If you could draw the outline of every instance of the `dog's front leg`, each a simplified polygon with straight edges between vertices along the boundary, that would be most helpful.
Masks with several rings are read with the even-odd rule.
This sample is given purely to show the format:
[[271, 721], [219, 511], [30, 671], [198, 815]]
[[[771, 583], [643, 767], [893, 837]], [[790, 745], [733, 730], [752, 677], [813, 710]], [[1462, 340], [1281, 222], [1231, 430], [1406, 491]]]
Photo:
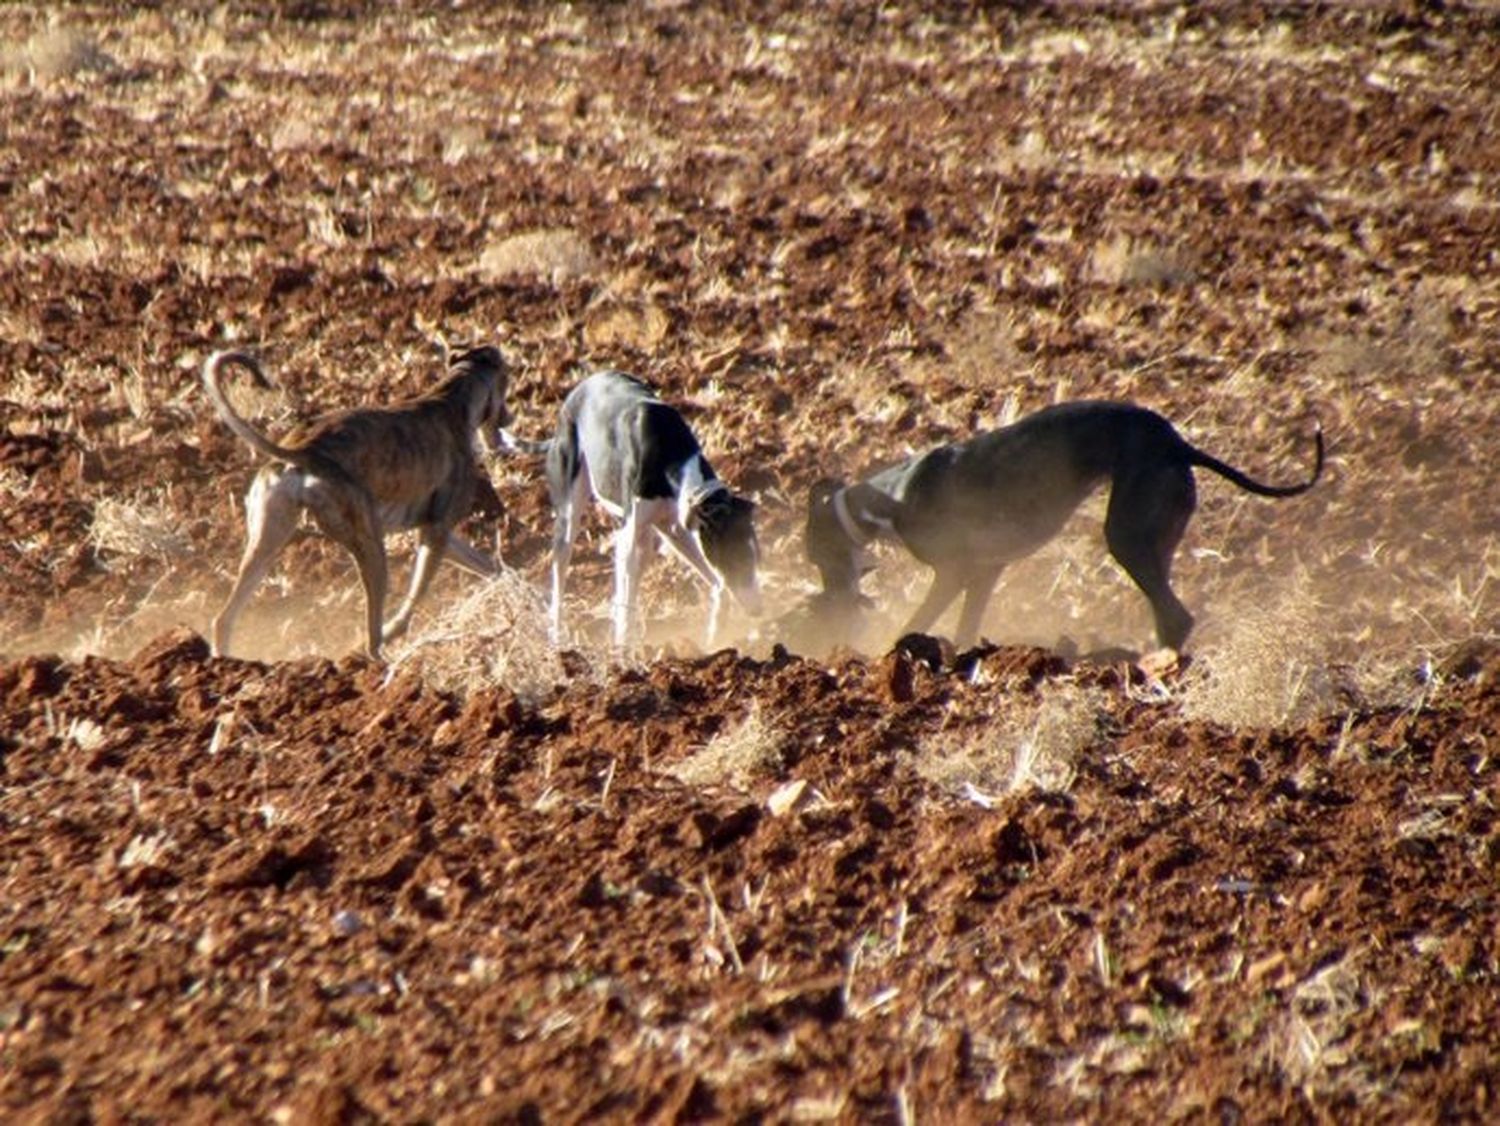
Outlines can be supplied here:
[[382, 642], [388, 642], [404, 634], [409, 626], [416, 604], [428, 588], [444, 553], [449, 533], [443, 529], [423, 528], [421, 538], [414, 563], [411, 584], [406, 598], [393, 616], [384, 626], [382, 632]]
[[725, 582], [705, 558], [697, 540], [677, 523], [670, 522], [659, 529], [664, 545], [692, 568], [707, 585], [710, 591], [709, 614], [705, 647], [712, 651], [716, 646], [722, 619], [723, 596], [725, 589]]
[[962, 650], [970, 648], [977, 642], [982, 618], [1000, 573], [999, 569], [978, 572], [971, 576], [965, 585], [963, 603], [953, 640], [956, 648]]
[[927, 594], [904, 628], [903, 633], [928, 633], [937, 620], [965, 586], [960, 575], [953, 571], [935, 570], [932, 584]]
[[446, 555], [457, 566], [481, 577], [493, 577], [501, 572], [503, 568], [501, 561], [483, 552], [455, 533], [450, 531], [447, 536]]
[[724, 586], [716, 581], [710, 586], [709, 603], [709, 613], [706, 638], [706, 647], [710, 652], [716, 648], [720, 631], [721, 617], [724, 599]]

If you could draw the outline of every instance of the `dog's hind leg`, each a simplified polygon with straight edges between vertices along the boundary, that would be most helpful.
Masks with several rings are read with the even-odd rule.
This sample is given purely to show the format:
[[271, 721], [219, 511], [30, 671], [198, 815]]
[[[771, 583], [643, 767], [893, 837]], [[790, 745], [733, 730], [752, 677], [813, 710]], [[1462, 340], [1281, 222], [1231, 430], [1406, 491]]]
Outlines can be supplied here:
[[212, 651], [215, 656], [226, 656], [235, 621], [269, 571], [276, 558], [295, 532], [299, 515], [298, 478], [291, 474], [267, 471], [257, 475], [245, 500], [247, 532], [246, 546], [233, 589], [223, 608], [212, 622]]
[[1171, 589], [1170, 578], [1173, 556], [1196, 506], [1196, 492], [1190, 468], [1184, 465], [1157, 466], [1115, 482], [1112, 488], [1105, 523], [1105, 536], [1110, 552], [1142, 590], [1152, 607], [1158, 644], [1180, 650], [1195, 623], [1192, 615]]
[[664, 502], [637, 498], [633, 501], [624, 523], [617, 529], [615, 543], [615, 586], [612, 610], [613, 640], [616, 648], [629, 648], [639, 637], [638, 597], [640, 577], [651, 541], [651, 533], [657, 522], [655, 510]]
[[365, 598], [368, 656], [377, 660], [381, 658], [383, 608], [388, 584], [386, 555], [383, 544], [383, 525], [373, 500], [361, 489], [347, 482], [332, 482], [321, 479], [309, 479], [306, 489], [307, 505], [320, 529], [353, 556], [361, 577]]
[[587, 500], [589, 486], [586, 475], [580, 470], [575, 478], [563, 486], [553, 485], [554, 522], [553, 545], [551, 565], [551, 598], [549, 608], [549, 627], [550, 641], [554, 647], [561, 645], [563, 637], [563, 601], [579, 516]]

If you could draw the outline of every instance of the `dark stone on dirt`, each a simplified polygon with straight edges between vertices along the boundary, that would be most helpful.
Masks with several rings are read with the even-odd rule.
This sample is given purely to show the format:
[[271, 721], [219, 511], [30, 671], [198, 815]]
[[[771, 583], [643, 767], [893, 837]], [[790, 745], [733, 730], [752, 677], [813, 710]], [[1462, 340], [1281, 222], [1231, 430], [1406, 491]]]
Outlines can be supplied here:
[[708, 851], [719, 851], [743, 839], [755, 831], [762, 818], [762, 807], [755, 803], [746, 803], [722, 818], [712, 811], [702, 810], [696, 812], [691, 816], [699, 848]]
[[899, 823], [896, 813], [882, 801], [872, 799], [865, 804], [864, 811], [866, 820], [873, 828], [883, 831], [892, 829]]
[[917, 633], [909, 633], [901, 637], [893, 647], [892, 654], [905, 656], [912, 661], [922, 664], [931, 672], [940, 672], [954, 662], [955, 652], [952, 643], [945, 638]]
[[580, 906], [591, 909], [596, 909], [608, 906], [624, 907], [624, 899], [619, 890], [608, 882], [601, 873], [596, 871], [587, 878], [577, 897], [577, 901]]
[[873, 842], [866, 841], [850, 849], [838, 858], [834, 866], [835, 875], [842, 879], [850, 877], [869, 865], [879, 857], [879, 850]]
[[1034, 839], [1022, 824], [1012, 818], [992, 837], [992, 846], [996, 858], [1000, 863], [1008, 865], [1034, 865], [1046, 857], [1046, 849]]
[[313, 834], [289, 845], [278, 842], [265, 847], [246, 861], [233, 865], [210, 879], [211, 885], [223, 889], [257, 888], [274, 886], [283, 890], [299, 875], [308, 875], [315, 886], [327, 886], [338, 851], [320, 835]]
[[18, 712], [31, 701], [56, 695], [66, 682], [60, 658], [54, 657], [27, 657], [13, 665], [0, 670], [0, 696], [5, 699], [7, 712]]
[[1155, 881], [1167, 880], [1173, 877], [1180, 871], [1196, 862], [1200, 857], [1199, 851], [1191, 845], [1181, 845], [1172, 849], [1163, 857], [1153, 862], [1147, 870], [1148, 877]]
[[1439, 673], [1444, 677], [1472, 681], [1477, 683], [1492, 682], [1500, 675], [1500, 645], [1483, 638], [1476, 638], [1463, 643], [1438, 666]]
[[1190, 993], [1178, 983], [1161, 975], [1151, 974], [1147, 981], [1147, 986], [1153, 998], [1161, 1003], [1177, 1008], [1186, 1008], [1190, 1006], [1192, 998]]
[[638, 882], [639, 889], [649, 895], [661, 898], [674, 898], [681, 895], [684, 890], [683, 884], [674, 876], [669, 873], [657, 870], [653, 870], [644, 874]]
[[267, 297], [281, 297], [291, 294], [312, 284], [317, 272], [313, 267], [294, 267], [284, 266], [276, 270], [268, 286]]

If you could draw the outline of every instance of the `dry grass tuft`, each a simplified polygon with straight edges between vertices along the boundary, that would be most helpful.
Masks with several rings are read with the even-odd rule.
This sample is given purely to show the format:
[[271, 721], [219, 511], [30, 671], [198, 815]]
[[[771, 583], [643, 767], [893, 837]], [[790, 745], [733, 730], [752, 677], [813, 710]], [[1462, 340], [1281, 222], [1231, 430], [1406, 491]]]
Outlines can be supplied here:
[[146, 494], [130, 500], [103, 497], [95, 506], [90, 538], [95, 550], [104, 556], [119, 556], [129, 560], [144, 557], [165, 561], [184, 558], [191, 553], [191, 541], [179, 530], [180, 512], [171, 500]]
[[727, 785], [746, 790], [756, 776], [775, 770], [782, 764], [783, 733], [766, 721], [758, 701], [753, 703], [740, 724], [719, 734], [687, 758], [667, 769], [668, 773], [689, 786]]
[[1407, 299], [1377, 308], [1373, 324], [1364, 333], [1319, 327], [1300, 334], [1299, 345], [1312, 353], [1311, 369], [1320, 379], [1344, 381], [1352, 377], [1359, 380], [1404, 381], [1414, 377], [1429, 378], [1450, 369], [1455, 315], [1465, 315], [1476, 299], [1472, 279], [1445, 276], [1423, 278]]
[[104, 73], [116, 68], [116, 62], [100, 48], [95, 40], [83, 32], [72, 28], [54, 27], [36, 34], [23, 44], [7, 44], [0, 48], [0, 74], [12, 79], [27, 78], [32, 84], [43, 85], [88, 73]]
[[599, 269], [598, 259], [586, 240], [575, 231], [563, 227], [526, 232], [510, 236], [488, 245], [480, 255], [479, 271], [495, 280], [520, 275], [534, 275], [548, 279], [555, 284], [592, 275]]
[[1358, 971], [1359, 954], [1351, 954], [1316, 971], [1294, 987], [1286, 1011], [1269, 1023], [1259, 1054], [1262, 1062], [1280, 1073], [1286, 1080], [1313, 1099], [1344, 1092], [1360, 1097], [1372, 1095], [1372, 1079], [1365, 1064], [1352, 1056], [1346, 1045], [1351, 1023], [1357, 1015], [1379, 1004], [1379, 999]]
[[994, 724], [979, 731], [943, 734], [917, 752], [915, 767], [920, 776], [954, 793], [994, 795], [1039, 790], [1061, 793], [1071, 786], [1078, 754], [1096, 738], [1103, 701], [1099, 691], [1065, 683], [1044, 685], [1035, 701], [996, 717]]
[[591, 351], [601, 354], [613, 352], [623, 348], [647, 351], [655, 348], [665, 338], [671, 323], [667, 314], [652, 301], [640, 305], [630, 304], [614, 304], [590, 314], [585, 324], [583, 334], [585, 343]]
[[1198, 280], [1200, 269], [1196, 254], [1178, 248], [1164, 247], [1150, 240], [1139, 240], [1121, 233], [1108, 242], [1095, 247], [1090, 258], [1091, 273], [1096, 280], [1112, 285], [1142, 285], [1164, 287], [1189, 285]]
[[484, 130], [478, 126], [470, 124], [459, 124], [453, 126], [443, 135], [441, 149], [441, 158], [444, 164], [450, 166], [458, 164], [469, 158], [485, 155], [491, 148]]
[[570, 677], [558, 653], [549, 642], [546, 606], [540, 593], [518, 572], [507, 570], [479, 586], [471, 595], [440, 610], [416, 631], [392, 665], [410, 667], [443, 690], [464, 693], [502, 684], [522, 699], [533, 703], [550, 695]]
[[1328, 659], [1324, 609], [1309, 583], [1299, 579], [1278, 590], [1264, 592], [1262, 599], [1215, 607], [1220, 629], [1199, 648], [1179, 694], [1184, 717], [1236, 727], [1273, 727], [1305, 719], [1338, 706], [1338, 686]]
[[944, 341], [945, 358], [942, 362], [943, 374], [966, 386], [977, 387], [1008, 386], [1025, 365], [1016, 344], [1017, 328], [1015, 315], [1011, 311], [987, 307], [979, 307], [969, 311]]

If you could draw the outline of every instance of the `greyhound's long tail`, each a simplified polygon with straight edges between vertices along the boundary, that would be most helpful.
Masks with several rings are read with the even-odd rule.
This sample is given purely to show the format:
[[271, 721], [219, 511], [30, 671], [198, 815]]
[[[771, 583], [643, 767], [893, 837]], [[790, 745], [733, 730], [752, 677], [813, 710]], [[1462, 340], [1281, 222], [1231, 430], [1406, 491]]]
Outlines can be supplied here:
[[271, 386], [258, 360], [251, 354], [240, 351], [219, 351], [210, 356], [202, 368], [202, 381], [209, 398], [222, 419], [232, 432], [254, 450], [268, 458], [294, 465], [301, 465], [305, 458], [299, 451], [276, 444], [251, 426], [231, 405], [222, 387], [222, 369], [229, 366], [240, 366], [248, 371], [256, 385], [266, 389]]
[[500, 442], [497, 452], [513, 454], [546, 455], [550, 452], [556, 441], [555, 437], [539, 440], [524, 439], [508, 430], [500, 430]]
[[1268, 497], [1289, 497], [1301, 494], [1312, 488], [1320, 478], [1324, 465], [1324, 442], [1322, 429], [1319, 423], [1314, 432], [1315, 450], [1315, 463], [1309, 479], [1301, 484], [1286, 486], [1270, 486], [1257, 481], [1231, 466], [1189, 444], [1190, 460], [1193, 465], [1208, 469], [1243, 489], [1257, 495]]

